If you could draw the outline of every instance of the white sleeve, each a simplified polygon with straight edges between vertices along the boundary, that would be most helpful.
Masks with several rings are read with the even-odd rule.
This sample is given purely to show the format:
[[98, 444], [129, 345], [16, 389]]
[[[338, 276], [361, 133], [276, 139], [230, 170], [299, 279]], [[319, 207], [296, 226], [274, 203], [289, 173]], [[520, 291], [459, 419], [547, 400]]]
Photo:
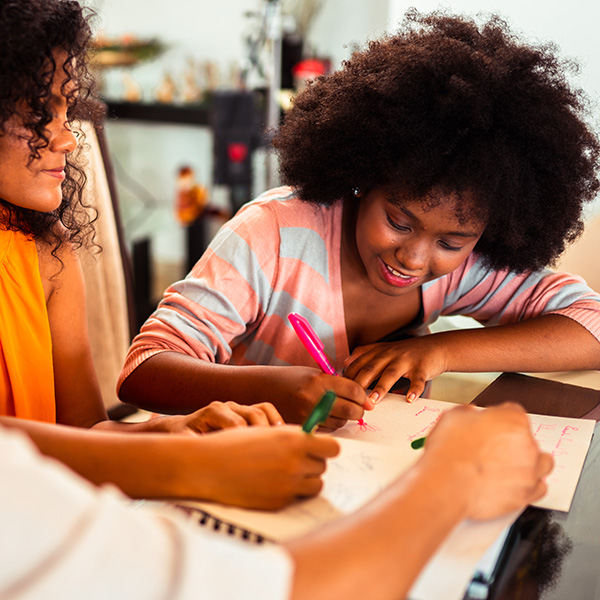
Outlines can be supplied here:
[[24, 600], [46, 598], [101, 600], [108, 598], [133, 600], [236, 599], [278, 600], [289, 597], [293, 568], [291, 558], [281, 547], [259, 546], [205, 530], [176, 515], [166, 515], [148, 508], [135, 508], [117, 489], [106, 487], [98, 489], [75, 475], [61, 463], [40, 456], [24, 434], [0, 428], [0, 529], [2, 536], [0, 547], [0, 598], [7, 600]]

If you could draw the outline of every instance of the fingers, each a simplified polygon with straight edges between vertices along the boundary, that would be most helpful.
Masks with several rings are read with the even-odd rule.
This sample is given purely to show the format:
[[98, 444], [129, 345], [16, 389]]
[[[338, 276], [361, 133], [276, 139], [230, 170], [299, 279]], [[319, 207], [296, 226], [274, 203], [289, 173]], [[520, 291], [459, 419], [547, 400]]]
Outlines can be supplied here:
[[536, 464], [533, 470], [529, 477], [530, 482], [529, 487], [525, 487], [523, 491], [523, 496], [519, 506], [530, 504], [540, 499], [545, 496], [548, 490], [548, 486], [545, 478], [550, 474], [554, 466], [554, 461], [551, 455], [546, 453], [540, 453]]
[[344, 376], [356, 382], [365, 389], [373, 383], [381, 372], [383, 365], [379, 359], [378, 355], [373, 355], [374, 353], [366, 349], [362, 354], [359, 351], [363, 349], [356, 350], [351, 356], [352, 362], [349, 363], [344, 370]]
[[215, 401], [192, 415], [188, 425], [192, 429], [203, 432], [240, 427], [255, 426], [267, 426], [283, 424], [283, 419], [275, 407], [269, 403], [262, 403], [255, 405], [242, 405], [229, 401], [224, 403]]
[[300, 483], [298, 492], [300, 496], [313, 496], [317, 494], [321, 491], [323, 483], [321, 477], [326, 470], [327, 460], [338, 455], [340, 450], [338, 442], [334, 439], [328, 436], [318, 435], [309, 435], [309, 455], [304, 462], [304, 475], [303, 479]]
[[468, 516], [475, 519], [492, 518], [517, 509], [542, 497], [547, 491], [545, 479], [553, 468], [553, 456], [541, 452], [533, 436], [528, 418], [523, 408], [515, 404], [506, 403], [499, 406], [479, 411], [473, 407], [462, 406], [446, 412], [429, 435], [425, 454], [431, 452], [438, 465], [463, 464], [468, 475], [461, 487], [470, 496]]
[[272, 403], [265, 402], [253, 405], [240, 405], [234, 402], [227, 402], [226, 404], [232, 411], [237, 413], [245, 419], [245, 424], [256, 426], [261, 426], [278, 425], [283, 424], [283, 418]]
[[382, 345], [377, 345], [359, 354], [353, 353], [351, 361], [343, 374], [366, 389], [376, 381], [367, 399], [374, 405], [381, 401], [401, 378], [408, 378], [411, 384], [406, 394], [407, 401], [413, 402], [423, 394], [428, 380], [437, 375], [439, 370], [430, 372], [424, 357], [415, 357], [405, 354], [397, 355], [393, 353], [393, 348]]
[[245, 418], [231, 409], [221, 402], [212, 402], [208, 406], [193, 413], [188, 427], [204, 432], [213, 431], [221, 429], [228, 429], [238, 427], [243, 427], [247, 425]]
[[364, 414], [364, 408], [360, 405], [350, 401], [338, 397], [333, 406], [328, 419], [336, 419], [344, 421], [351, 420], [359, 420]]
[[421, 376], [415, 377], [409, 377], [411, 384], [406, 394], [406, 398], [407, 402], [411, 403], [415, 401], [420, 398], [424, 391], [428, 380]]
[[339, 429], [345, 425], [348, 421], [346, 419], [342, 419], [335, 417], [330, 416], [326, 421], [319, 426], [318, 431], [324, 433], [330, 433]]
[[325, 459], [334, 457], [338, 455], [340, 450], [339, 443], [334, 438], [323, 435], [308, 435], [307, 450], [308, 455], [317, 459]]
[[531, 493], [530, 498], [524, 503], [530, 504], [542, 498], [546, 494], [548, 490], [547, 483], [542, 479], [537, 482]]
[[318, 477], [308, 477], [303, 480], [300, 486], [298, 494], [299, 497], [310, 497], [315, 496], [320, 493], [323, 486], [322, 478]]
[[552, 456], [547, 453], [542, 453], [539, 458], [538, 465], [538, 473], [540, 477], [545, 477], [551, 473], [554, 467], [554, 460]]
[[531, 492], [531, 496], [528, 502], [530, 503], [540, 499], [547, 493], [548, 487], [545, 479], [552, 471], [554, 467], [554, 459], [549, 453], [541, 453], [539, 457], [536, 472], [537, 470], [538, 479], [535, 486]]
[[374, 405], [381, 401], [401, 378], [405, 378], [410, 380], [410, 386], [406, 393], [406, 401], [413, 402], [419, 398], [424, 392], [428, 379], [426, 372], [416, 369], [407, 371], [393, 367], [389, 367], [385, 369], [377, 383], [373, 388], [368, 397]]

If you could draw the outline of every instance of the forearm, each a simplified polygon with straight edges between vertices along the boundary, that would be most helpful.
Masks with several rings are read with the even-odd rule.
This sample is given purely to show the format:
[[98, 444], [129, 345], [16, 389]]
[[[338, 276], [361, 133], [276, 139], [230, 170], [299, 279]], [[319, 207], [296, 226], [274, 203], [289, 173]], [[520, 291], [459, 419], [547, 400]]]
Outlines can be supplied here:
[[452, 331], [434, 334], [436, 342], [443, 344], [447, 359], [446, 371], [478, 372], [491, 371], [551, 372], [549, 371], [600, 369], [600, 342], [582, 326], [570, 318], [558, 315], [545, 315], [513, 324], [487, 328]]
[[[87, 479], [96, 484], [111, 483], [117, 485], [123, 492], [132, 497], [155, 498], [182, 497], [211, 498], [217, 493], [212, 487], [210, 474], [212, 466], [207, 440], [180, 436], [146, 435], [130, 435], [108, 432], [91, 432], [84, 429], [29, 421], [2, 416], [0, 422], [5, 426], [19, 429], [26, 432], [43, 454], [56, 458]], [[193, 477], [198, 472], [206, 476]]]
[[314, 600], [334, 598], [359, 599], [369, 597], [384, 599], [404, 598], [417, 576], [436, 549], [452, 530], [466, 516], [467, 496], [472, 482], [471, 475], [461, 470], [453, 469], [447, 465], [433, 466], [422, 460], [412, 471], [351, 518], [341, 520], [313, 535], [309, 535], [288, 545], [296, 564], [293, 598]]
[[180, 417], [164, 417], [156, 416], [154, 417], [136, 422], [124, 422], [108, 420], [100, 421], [90, 428], [95, 431], [99, 431], [119, 433], [171, 433], [172, 429], [168, 427], [167, 422], [170, 419], [176, 419]]
[[161, 352], [148, 359], [136, 368], [124, 381], [119, 392], [121, 400], [144, 409], [165, 414], [190, 413], [216, 400], [237, 402], [241, 404], [251, 404], [264, 401], [271, 401], [279, 408], [276, 382], [278, 371], [283, 367], [263, 366], [235, 366], [215, 364], [175, 352]]

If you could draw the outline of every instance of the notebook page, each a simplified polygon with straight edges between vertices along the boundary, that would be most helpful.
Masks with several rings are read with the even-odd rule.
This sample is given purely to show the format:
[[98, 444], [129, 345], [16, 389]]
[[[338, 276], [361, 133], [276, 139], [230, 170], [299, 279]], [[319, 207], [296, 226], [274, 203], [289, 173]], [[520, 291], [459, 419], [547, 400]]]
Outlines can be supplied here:
[[262, 535], [272, 541], [284, 541], [308, 532], [327, 522], [356, 511], [378, 494], [418, 459], [417, 453], [400, 453], [393, 449], [355, 440], [340, 439], [341, 452], [338, 456], [328, 461], [323, 488], [319, 496], [297, 502], [279, 511], [268, 511], [244, 509], [206, 502], [186, 502], [182, 504], [200, 509], [223, 521]]

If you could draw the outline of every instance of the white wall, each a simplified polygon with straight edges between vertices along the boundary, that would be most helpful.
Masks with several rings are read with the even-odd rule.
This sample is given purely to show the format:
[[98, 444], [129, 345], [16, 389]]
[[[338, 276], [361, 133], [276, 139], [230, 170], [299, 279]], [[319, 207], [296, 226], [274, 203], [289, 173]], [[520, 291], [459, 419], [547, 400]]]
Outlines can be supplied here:
[[367, 40], [375, 39], [385, 33], [389, 23], [389, 0], [324, 0], [323, 6], [309, 36], [309, 42], [319, 54], [330, 57], [334, 68], [338, 68], [356, 46], [363, 46]]

